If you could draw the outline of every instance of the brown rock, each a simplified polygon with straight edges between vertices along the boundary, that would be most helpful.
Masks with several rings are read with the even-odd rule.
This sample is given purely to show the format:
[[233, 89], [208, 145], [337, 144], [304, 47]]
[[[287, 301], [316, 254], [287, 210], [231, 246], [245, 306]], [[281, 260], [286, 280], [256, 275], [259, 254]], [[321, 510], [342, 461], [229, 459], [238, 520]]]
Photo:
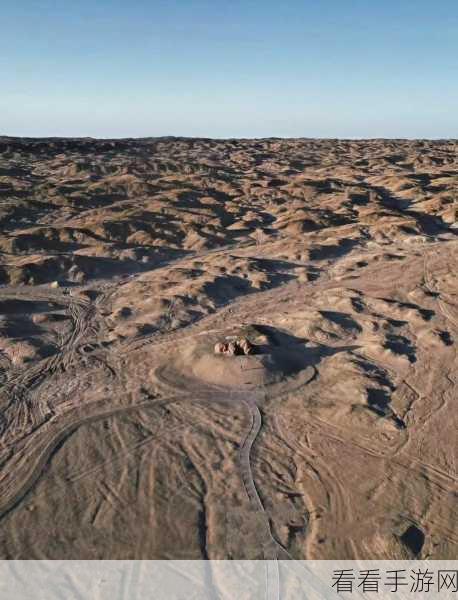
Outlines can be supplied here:
[[214, 353], [217, 354], [222, 354], [226, 352], [227, 350], [227, 344], [219, 342], [215, 344], [214, 349]]
[[242, 338], [236, 342], [241, 352], [242, 353], [246, 355], [252, 354], [254, 349], [252, 345], [249, 341], [249, 340], [245, 338]]
[[227, 348], [225, 352], [228, 356], [233, 356], [237, 354], [238, 354], [238, 347], [236, 342], [230, 342], [227, 344]]

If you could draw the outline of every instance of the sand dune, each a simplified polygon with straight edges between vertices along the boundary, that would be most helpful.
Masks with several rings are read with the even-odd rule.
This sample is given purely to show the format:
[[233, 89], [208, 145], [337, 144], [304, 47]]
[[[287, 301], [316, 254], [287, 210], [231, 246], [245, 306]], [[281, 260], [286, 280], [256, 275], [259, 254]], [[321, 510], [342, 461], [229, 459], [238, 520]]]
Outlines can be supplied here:
[[[457, 479], [456, 340], [458, 335], [457, 232], [458, 186], [458, 145], [455, 141], [340, 140], [225, 140], [166, 138], [137, 140], [19, 139], [2, 137], [0, 145], [0, 556], [12, 559], [316, 558], [331, 559], [455, 558], [458, 550]], [[214, 355], [214, 345], [239, 337], [247, 337], [256, 350], [248, 356]]]

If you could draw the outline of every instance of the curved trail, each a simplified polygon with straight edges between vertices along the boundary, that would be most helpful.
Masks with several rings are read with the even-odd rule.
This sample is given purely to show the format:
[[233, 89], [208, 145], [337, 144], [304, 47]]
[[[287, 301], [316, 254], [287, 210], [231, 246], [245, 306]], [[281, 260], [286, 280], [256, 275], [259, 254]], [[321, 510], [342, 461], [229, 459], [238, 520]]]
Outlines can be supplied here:
[[266, 512], [256, 487], [253, 476], [251, 464], [251, 453], [253, 445], [262, 427], [262, 421], [261, 414], [254, 398], [242, 401], [249, 411], [251, 418], [251, 426], [241, 446], [239, 453], [242, 479], [245, 489], [254, 509], [261, 515], [265, 525], [265, 529], [270, 539], [268, 543], [263, 542], [262, 546], [266, 569], [266, 600], [280, 600], [280, 585], [278, 565], [276, 561], [281, 555], [289, 557], [288, 553], [285, 550], [273, 536], [268, 516]]
[[[49, 358], [40, 361], [26, 370], [14, 374], [3, 387], [3, 393], [8, 399], [2, 409], [4, 420], [4, 432], [11, 436], [16, 432], [15, 442], [28, 434], [29, 427], [35, 427], [41, 420], [50, 418], [53, 414], [53, 410], [49, 405], [48, 399], [40, 395], [34, 397], [34, 392], [46, 379], [62, 370], [67, 370], [74, 361], [80, 345], [91, 329], [95, 315], [94, 307], [88, 302], [76, 302], [73, 297], [64, 296], [59, 299], [67, 301], [67, 311], [73, 323], [72, 331], [65, 337], [61, 339], [61, 344], [58, 352]], [[48, 295], [38, 295], [37, 298], [50, 300]], [[13, 411], [12, 420], [8, 420], [9, 410]], [[12, 442], [13, 438], [9, 437], [8, 443]]]
[[[252, 466], [252, 450], [262, 427], [262, 419], [258, 404], [262, 399], [261, 393], [254, 390], [229, 390], [223, 386], [210, 386], [204, 402], [210, 401], [226, 405], [243, 407], [249, 414], [249, 425], [238, 451], [240, 475], [247, 495], [254, 512], [260, 516], [259, 522], [263, 529], [259, 536], [259, 543], [261, 547], [266, 570], [266, 600], [280, 600], [280, 588], [279, 569], [277, 561], [279, 558], [288, 559], [292, 558], [286, 550], [273, 535], [269, 517], [264, 507], [255, 483]], [[178, 382], [172, 382], [160, 372], [155, 374], [162, 382], [171, 387]], [[193, 387], [192, 381], [186, 384], [187, 394], [182, 396], [182, 400], [191, 398]], [[197, 388], [195, 392], [197, 397], [202, 397], [202, 390]]]
[[248, 410], [251, 420], [250, 428], [243, 441], [239, 452], [242, 480], [248, 496], [255, 510], [262, 514], [265, 525], [268, 532], [271, 544], [264, 544], [263, 549], [265, 560], [271, 560], [277, 557], [276, 548], [280, 547], [284, 552], [284, 549], [274, 537], [271, 530], [268, 516], [265, 510], [254, 481], [251, 463], [251, 453], [253, 445], [262, 427], [262, 418], [258, 406], [252, 398], [251, 400], [242, 400], [243, 404]]
[[192, 402], [192, 398], [200, 399], [205, 403], [212, 402], [233, 407], [238, 406], [246, 410], [249, 416], [249, 424], [238, 451], [240, 474], [245, 490], [254, 511], [260, 515], [264, 530], [261, 542], [264, 559], [268, 561], [275, 561], [278, 557], [291, 558], [289, 554], [272, 533], [269, 516], [266, 512], [255, 483], [251, 461], [253, 447], [262, 428], [262, 419], [258, 404], [263, 398], [262, 394], [255, 390], [229, 389], [222, 386], [209, 385], [204, 396], [201, 386], [194, 388], [195, 383], [191, 380], [185, 382], [181, 381], [173, 381], [159, 369], [155, 374], [159, 381], [166, 385], [170, 390], [178, 393], [178, 389], [185, 385], [186, 393], [181, 392], [179, 396], [182, 401], [188, 400]]
[[[134, 405], [124, 406], [117, 408], [106, 409], [92, 415], [86, 416], [79, 416], [65, 424], [63, 428], [57, 431], [51, 439], [44, 440], [42, 447], [34, 448], [34, 453], [37, 455], [34, 462], [29, 461], [29, 467], [30, 473], [22, 483], [19, 489], [15, 489], [8, 495], [7, 490], [4, 486], [5, 482], [0, 479], [2, 486], [2, 502], [0, 506], [0, 520], [27, 494], [40, 477], [44, 468], [49, 461], [58, 446], [75, 431], [81, 426], [99, 421], [113, 416], [140, 410], [151, 405], [151, 400], [147, 400]], [[174, 401], [177, 398], [175, 396], [167, 398], [161, 398], [162, 402], [164, 400]]]

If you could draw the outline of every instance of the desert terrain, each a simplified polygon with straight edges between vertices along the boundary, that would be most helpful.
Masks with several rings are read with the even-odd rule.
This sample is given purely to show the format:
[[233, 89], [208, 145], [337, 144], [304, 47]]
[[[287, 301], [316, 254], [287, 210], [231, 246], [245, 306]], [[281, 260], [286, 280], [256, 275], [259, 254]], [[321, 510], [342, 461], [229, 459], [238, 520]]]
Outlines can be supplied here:
[[[457, 447], [458, 225], [458, 141], [266, 139], [234, 140], [163, 138], [130, 140], [0, 138], [0, 150], [0, 556], [4, 559], [359, 559], [456, 558], [458, 554]], [[252, 353], [216, 354], [214, 346], [245, 338], [252, 345]]]

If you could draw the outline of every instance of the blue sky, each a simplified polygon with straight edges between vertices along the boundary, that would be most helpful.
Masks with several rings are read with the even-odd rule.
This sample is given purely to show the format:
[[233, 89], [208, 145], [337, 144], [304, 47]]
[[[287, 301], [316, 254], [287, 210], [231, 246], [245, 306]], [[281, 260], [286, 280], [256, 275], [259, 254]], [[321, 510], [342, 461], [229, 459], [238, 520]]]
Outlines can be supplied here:
[[328, 0], [275, 2], [268, 0], [166, 0], [79, 0], [74, 2], [19, 0], [3, 0], [0, 12], [0, 135], [126, 137], [169, 135], [221, 137], [458, 137], [458, 3], [454, 0]]

